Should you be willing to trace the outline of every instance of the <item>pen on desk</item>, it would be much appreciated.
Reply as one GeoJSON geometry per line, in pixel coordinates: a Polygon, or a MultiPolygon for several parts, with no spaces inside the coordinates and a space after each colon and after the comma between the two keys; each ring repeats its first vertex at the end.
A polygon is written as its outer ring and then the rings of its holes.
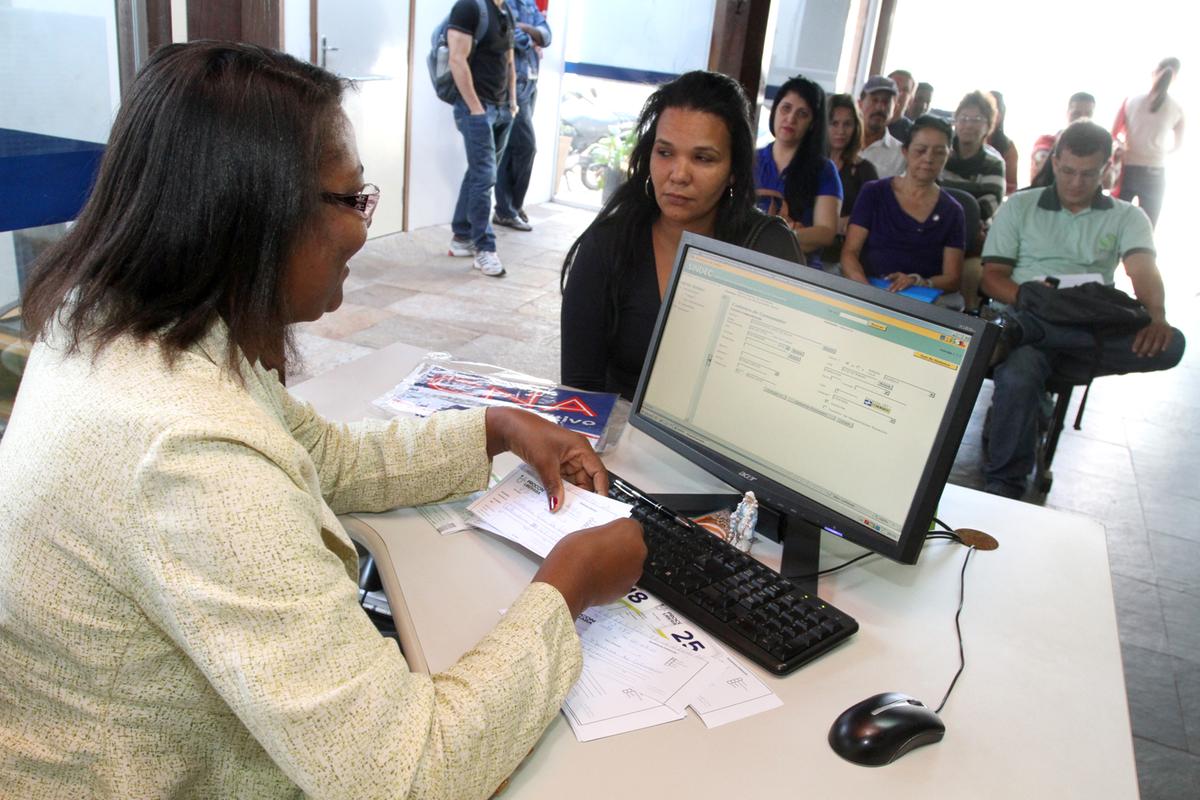
{"type": "Polygon", "coordinates": [[[694,521],[667,508],[624,481],[610,473],[610,481],[621,491],[638,498],[658,511],[672,518],[686,528],[696,528],[694,521]]]}

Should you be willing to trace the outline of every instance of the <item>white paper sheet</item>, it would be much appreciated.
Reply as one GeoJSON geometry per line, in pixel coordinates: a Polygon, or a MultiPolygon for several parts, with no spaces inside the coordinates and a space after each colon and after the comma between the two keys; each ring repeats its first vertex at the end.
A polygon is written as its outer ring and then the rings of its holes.
{"type": "Polygon", "coordinates": [[[656,636],[648,636],[645,628],[636,628],[608,618],[606,611],[600,610],[595,614],[585,612],[576,623],[583,649],[584,665],[581,677],[564,701],[564,713],[580,741],[587,741],[684,718],[687,706],[703,687],[710,686],[719,670],[715,665],[697,656],[682,652],[656,636]]]}
{"type": "Polygon", "coordinates": [[[707,727],[712,728],[781,706],[782,702],[777,695],[713,637],[644,590],[636,587],[622,602],[604,607],[613,619],[634,627],[651,629],[665,640],[713,663],[718,669],[704,675],[711,679],[688,704],[699,715],[707,727]]]}
{"type": "Polygon", "coordinates": [[[468,510],[469,505],[484,495],[484,491],[480,491],[454,501],[419,506],[415,509],[442,535],[449,535],[462,532],[474,527],[474,517],[468,510]]]}
{"type": "Polygon", "coordinates": [[[556,513],[550,513],[546,493],[533,470],[522,463],[483,496],[467,507],[483,523],[483,527],[526,548],[544,558],[561,538],[574,531],[604,524],[629,515],[631,506],[565,483],[564,504],[556,513]]]}
{"type": "MultiPolygon", "coordinates": [[[[581,677],[564,701],[563,710],[579,741],[588,741],[684,718],[689,705],[710,728],[780,706],[781,700],[759,679],[711,637],[646,591],[635,588],[620,602],[587,610],[576,622],[583,648],[584,664],[581,677]]],[[[566,484],[564,505],[555,515],[549,512],[546,492],[531,469],[523,464],[467,507],[476,518],[474,524],[510,540],[543,557],[568,533],[630,515],[631,506],[566,484]]]]}

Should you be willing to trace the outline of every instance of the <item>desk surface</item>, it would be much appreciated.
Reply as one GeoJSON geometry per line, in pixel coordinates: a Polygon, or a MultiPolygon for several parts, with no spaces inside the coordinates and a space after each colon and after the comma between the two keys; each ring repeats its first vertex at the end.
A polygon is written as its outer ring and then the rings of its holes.
{"type": "MultiPolygon", "coordinates": [[[[934,540],[912,568],[877,558],[822,580],[820,595],[859,619],[860,632],[844,645],[783,679],[757,671],[784,702],[784,707],[709,731],[695,718],[581,745],[560,715],[513,779],[504,798],[608,798],[634,792],[644,796],[697,798],[879,796],[894,797],[1137,797],[1137,784],[1104,533],[1087,519],[947,485],[938,514],[950,524],[987,530],[1001,542],[998,551],[976,553],[968,569],[963,625],[967,667],[942,715],[948,729],[944,740],[876,770],[840,760],[825,743],[829,727],[843,709],[879,691],[903,691],[935,707],[958,665],[954,621],[963,549],[934,540]]],[[[445,669],[489,630],[537,568],[534,556],[482,532],[440,537],[415,511],[404,509],[349,519],[347,528],[375,553],[413,668],[445,669]]],[[[380,416],[368,403],[396,383],[423,353],[419,349],[395,345],[292,389],[333,420],[380,416]]],[[[618,447],[604,458],[614,469],[650,491],[702,491],[722,488],[716,481],[632,428],[627,429],[618,447]]],[[[821,554],[830,564],[861,551],[843,541],[829,541],[821,554]]],[[[759,556],[769,563],[779,555],[768,541],[759,556]]]]}

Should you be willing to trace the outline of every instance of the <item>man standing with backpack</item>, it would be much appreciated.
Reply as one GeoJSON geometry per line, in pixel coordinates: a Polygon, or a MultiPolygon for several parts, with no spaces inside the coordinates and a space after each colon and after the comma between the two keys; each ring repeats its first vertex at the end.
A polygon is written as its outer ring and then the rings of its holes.
{"type": "Polygon", "coordinates": [[[551,32],[544,16],[533,0],[507,0],[507,5],[515,20],[514,51],[519,111],[514,121],[507,146],[500,161],[495,191],[495,213],[492,222],[520,231],[533,230],[523,209],[525,196],[528,188],[536,150],[533,116],[537,93],[537,83],[542,49],[550,44],[551,32]]]}
{"type": "Polygon", "coordinates": [[[450,256],[474,257],[474,266],[487,276],[500,277],[506,273],[496,252],[496,241],[490,222],[493,187],[496,181],[498,161],[504,150],[513,121],[518,113],[515,69],[513,60],[514,22],[503,0],[457,0],[448,16],[447,39],[450,72],[460,97],[454,102],[455,124],[463,137],[467,158],[467,167],[460,190],[452,222],[453,237],[449,249],[450,256]],[[482,16],[487,13],[486,26],[482,16]]]}

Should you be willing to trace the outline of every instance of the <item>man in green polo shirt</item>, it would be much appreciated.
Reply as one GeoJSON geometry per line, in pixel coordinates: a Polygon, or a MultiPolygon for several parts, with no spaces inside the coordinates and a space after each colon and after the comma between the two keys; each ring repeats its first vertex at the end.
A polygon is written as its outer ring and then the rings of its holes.
{"type": "Polygon", "coordinates": [[[1110,286],[1117,263],[1123,263],[1137,298],[1150,314],[1151,322],[1135,334],[1105,339],[1099,349],[1090,332],[1082,328],[1050,324],[1030,314],[1009,309],[1004,313],[1009,326],[1006,337],[1013,350],[993,371],[994,389],[989,438],[984,469],[987,492],[1019,499],[1035,459],[1038,415],[1046,379],[1055,371],[1075,377],[1161,370],[1175,366],[1184,354],[1184,336],[1166,322],[1163,281],[1156,265],[1151,225],[1144,212],[1128,203],[1103,194],[1100,179],[1111,155],[1112,139],[1105,129],[1085,119],[1070,125],[1060,136],[1051,159],[1055,182],[1049,187],[1026,190],[1010,197],[995,216],[983,249],[983,291],[1003,304],[1015,304],[1020,283],[1052,277],[1093,274],[1110,286]]]}

